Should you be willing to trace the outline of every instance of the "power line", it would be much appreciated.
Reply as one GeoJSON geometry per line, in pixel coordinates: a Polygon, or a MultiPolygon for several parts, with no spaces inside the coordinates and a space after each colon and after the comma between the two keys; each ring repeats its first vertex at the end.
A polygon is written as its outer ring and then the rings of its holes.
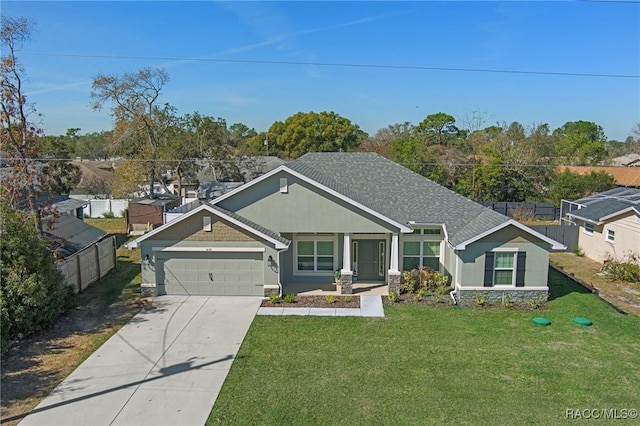
{"type": "Polygon", "coordinates": [[[32,52],[22,52],[23,55],[38,56],[87,58],[118,59],[154,60],[173,61],[181,61],[227,63],[274,65],[292,65],[359,68],[384,69],[399,69],[425,71],[452,71],[531,75],[569,76],[582,77],[625,78],[640,79],[640,75],[622,74],[592,73],[563,72],[521,70],[478,68],[452,67],[438,67],[403,65],[365,64],[337,62],[314,62],[292,61],[258,60],[228,59],[177,57],[143,56],[107,55],[85,54],[50,53],[32,52]]]}
{"type": "MultiPolygon", "coordinates": [[[[547,163],[541,164],[500,163],[494,163],[490,164],[484,163],[458,163],[416,162],[397,162],[404,166],[429,166],[452,167],[525,167],[550,168],[567,167],[615,167],[626,168],[623,166],[576,166],[560,164],[556,165],[547,163]]],[[[204,165],[196,164],[205,169],[210,163],[242,165],[243,160],[207,160],[191,158],[181,159],[161,159],[155,160],[161,165],[164,163],[177,163],[192,162],[194,163],[204,161],[204,165]]],[[[123,163],[129,162],[150,163],[154,160],[148,159],[139,159],[133,158],[114,160],[78,160],[74,158],[31,158],[27,160],[43,162],[52,161],[66,161],[75,162],[80,161],[81,165],[83,161],[100,162],[123,163]]],[[[16,157],[3,157],[3,160],[14,161],[23,160],[16,157]]],[[[567,157],[548,157],[549,159],[554,158],[569,158],[567,157]]],[[[330,161],[326,161],[327,164],[334,164],[330,161]]]]}

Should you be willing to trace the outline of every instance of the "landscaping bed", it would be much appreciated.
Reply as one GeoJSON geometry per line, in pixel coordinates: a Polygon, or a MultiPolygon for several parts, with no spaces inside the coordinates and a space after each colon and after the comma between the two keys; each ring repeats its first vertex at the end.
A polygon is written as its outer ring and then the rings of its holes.
{"type": "Polygon", "coordinates": [[[300,296],[296,295],[293,301],[288,302],[283,299],[279,299],[276,304],[268,299],[261,302],[261,307],[296,307],[331,308],[360,308],[360,296],[354,296],[300,296]]]}

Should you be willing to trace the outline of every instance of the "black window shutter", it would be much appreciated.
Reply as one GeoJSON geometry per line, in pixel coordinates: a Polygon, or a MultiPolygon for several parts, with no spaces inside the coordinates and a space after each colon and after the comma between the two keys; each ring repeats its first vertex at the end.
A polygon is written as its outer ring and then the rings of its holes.
{"type": "Polygon", "coordinates": [[[489,287],[493,286],[493,281],[494,259],[494,252],[485,252],[485,262],[484,285],[485,287],[489,287]]]}
{"type": "Polygon", "coordinates": [[[516,285],[518,287],[524,287],[525,280],[526,260],[526,252],[518,252],[517,256],[516,285]]]}

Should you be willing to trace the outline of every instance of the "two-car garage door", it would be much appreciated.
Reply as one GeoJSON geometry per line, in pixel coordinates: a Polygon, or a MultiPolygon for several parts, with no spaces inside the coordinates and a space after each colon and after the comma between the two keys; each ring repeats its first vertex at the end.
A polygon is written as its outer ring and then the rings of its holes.
{"type": "Polygon", "coordinates": [[[159,294],[188,295],[263,295],[264,273],[263,252],[208,252],[183,252],[159,253],[156,257],[156,271],[159,294]]]}

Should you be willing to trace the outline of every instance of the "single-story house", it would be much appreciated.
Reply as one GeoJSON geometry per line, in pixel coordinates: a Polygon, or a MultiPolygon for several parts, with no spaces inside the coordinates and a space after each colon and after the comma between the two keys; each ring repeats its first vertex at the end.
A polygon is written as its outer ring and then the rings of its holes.
{"type": "Polygon", "coordinates": [[[490,301],[499,301],[508,293],[513,302],[547,297],[549,251],[566,249],[563,245],[503,215],[486,208],[415,173],[402,166],[374,153],[310,153],[277,168],[210,202],[202,205],[129,243],[130,247],[140,246],[143,260],[142,271],[143,287],[158,294],[265,295],[273,292],[288,293],[288,289],[324,285],[334,281],[334,273],[339,270],[342,293],[351,293],[354,281],[387,285],[390,291],[400,291],[402,272],[424,265],[447,275],[458,301],[469,303],[474,300],[478,291],[486,292],[490,301]]]}
{"type": "Polygon", "coordinates": [[[581,228],[578,234],[578,244],[588,258],[601,262],[610,257],[620,259],[630,253],[640,253],[640,189],[619,187],[578,200],[572,201],[571,211],[567,213],[570,221],[581,228]]]}

